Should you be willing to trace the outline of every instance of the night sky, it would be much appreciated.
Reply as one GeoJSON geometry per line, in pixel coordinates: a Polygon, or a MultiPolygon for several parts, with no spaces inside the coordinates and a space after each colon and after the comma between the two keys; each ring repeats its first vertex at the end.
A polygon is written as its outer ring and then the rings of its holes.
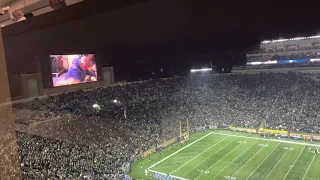
{"type": "Polygon", "coordinates": [[[179,0],[164,1],[170,7],[167,12],[163,12],[158,16],[169,16],[176,17],[171,21],[167,19],[165,23],[161,22],[160,25],[167,24],[167,27],[157,27],[161,33],[153,36],[145,36],[144,43],[136,45],[133,49],[135,56],[138,60],[145,59],[147,62],[150,58],[153,64],[159,59],[165,59],[171,63],[175,67],[179,66],[181,71],[195,67],[200,67],[206,64],[210,61],[219,66],[228,66],[245,63],[245,52],[258,48],[261,41],[266,40],[282,38],[287,38],[299,36],[309,36],[314,35],[320,32],[319,11],[318,4],[298,3],[294,1],[289,2],[273,1],[235,1],[179,0]],[[183,69],[181,64],[186,65],[183,69]]]}

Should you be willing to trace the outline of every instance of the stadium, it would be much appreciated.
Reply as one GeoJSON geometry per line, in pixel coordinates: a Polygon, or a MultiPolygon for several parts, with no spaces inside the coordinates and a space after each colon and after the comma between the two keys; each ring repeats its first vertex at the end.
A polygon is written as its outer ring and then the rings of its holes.
{"type": "MultiPolygon", "coordinates": [[[[232,66],[226,63],[238,59],[233,52],[215,56],[215,50],[202,54],[201,38],[210,41],[208,49],[222,49],[217,37],[207,39],[206,35],[211,34],[213,29],[205,29],[207,22],[198,19],[212,21],[210,16],[194,18],[192,23],[187,23],[196,13],[193,2],[182,8],[172,1],[140,1],[121,4],[115,1],[84,0],[46,1],[9,0],[1,4],[3,11],[0,21],[2,26],[0,60],[1,64],[0,83],[0,180],[84,179],[101,180],[214,180],[320,180],[320,121],[318,115],[320,111],[320,78],[319,53],[320,35],[262,41],[257,49],[247,54],[246,64],[232,66]],[[195,60],[198,68],[188,67],[187,58],[193,46],[182,46],[191,42],[200,48],[193,50],[195,59],[205,59],[203,64],[195,60]],[[169,62],[178,59],[174,65],[182,68],[180,76],[169,62]],[[182,39],[193,34],[200,34],[190,41],[182,39]],[[199,28],[189,32],[181,31],[195,26],[199,28]],[[216,58],[220,60],[227,59],[221,63],[211,61],[216,58]],[[170,45],[167,51],[160,47],[170,45]],[[165,14],[172,11],[182,14],[165,14]],[[148,63],[148,58],[157,60],[148,63]],[[204,28],[209,34],[202,34],[204,28]],[[147,48],[156,50],[147,52],[147,48]],[[156,26],[151,28],[145,24],[156,26]]],[[[236,44],[234,35],[226,44],[236,44]]],[[[203,12],[212,12],[211,8],[207,9],[199,8],[203,12]]],[[[232,29],[240,25],[232,24],[232,29]]]]}
{"type": "Polygon", "coordinates": [[[90,177],[94,179],[110,179],[129,178],[128,175],[136,179],[318,179],[319,158],[318,154],[319,124],[315,114],[318,110],[318,83],[307,74],[290,72],[292,73],[277,73],[241,75],[216,75],[181,77],[126,84],[87,91],[72,92],[15,105],[17,120],[38,117],[36,122],[32,121],[17,122],[19,145],[19,151],[22,155],[22,167],[24,178],[35,179],[44,176],[61,178],[90,177]],[[98,112],[90,105],[97,103],[101,108],[98,112]],[[42,116],[53,118],[52,120],[41,122],[42,116]],[[43,156],[44,151],[49,153],[43,156]]]}

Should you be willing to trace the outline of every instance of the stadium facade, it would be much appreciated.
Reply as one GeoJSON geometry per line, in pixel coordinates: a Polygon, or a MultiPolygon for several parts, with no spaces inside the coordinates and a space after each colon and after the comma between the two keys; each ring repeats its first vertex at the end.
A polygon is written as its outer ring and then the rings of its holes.
{"type": "Polygon", "coordinates": [[[305,37],[299,37],[286,39],[270,40],[266,40],[261,42],[259,48],[253,52],[246,54],[247,60],[247,66],[264,67],[273,66],[273,67],[286,65],[293,66],[299,64],[299,66],[303,65],[318,64],[320,56],[320,35],[315,36],[305,37]]]}

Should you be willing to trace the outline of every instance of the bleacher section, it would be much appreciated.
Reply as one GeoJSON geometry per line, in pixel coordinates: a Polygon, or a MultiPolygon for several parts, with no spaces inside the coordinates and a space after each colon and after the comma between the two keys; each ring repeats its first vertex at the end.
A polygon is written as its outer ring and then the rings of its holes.
{"type": "Polygon", "coordinates": [[[295,67],[304,66],[312,67],[317,65],[320,59],[320,36],[311,36],[309,37],[302,37],[287,39],[281,39],[269,41],[265,41],[261,42],[259,49],[253,51],[247,54],[247,67],[251,66],[250,68],[258,69],[264,68],[290,67],[289,68],[295,67]]]}

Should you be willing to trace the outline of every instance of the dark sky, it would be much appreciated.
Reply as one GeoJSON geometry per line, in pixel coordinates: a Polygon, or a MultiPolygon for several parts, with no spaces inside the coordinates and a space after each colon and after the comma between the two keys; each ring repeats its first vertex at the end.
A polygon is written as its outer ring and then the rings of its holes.
{"type": "MultiPolygon", "coordinates": [[[[317,33],[320,27],[319,16],[319,9],[318,4],[298,3],[294,1],[289,2],[273,1],[224,1],[187,0],[183,1],[177,1],[182,8],[177,8],[176,12],[181,18],[180,27],[175,27],[177,34],[175,34],[176,40],[171,41],[170,45],[174,47],[194,48],[195,45],[204,50],[213,48],[227,50],[244,50],[249,47],[258,43],[264,39],[269,39],[281,37],[288,37],[306,35],[313,35],[317,33]]],[[[163,46],[167,46],[167,42],[163,42],[163,46]]]]}
{"type": "MultiPolygon", "coordinates": [[[[320,27],[319,16],[319,8],[317,4],[302,3],[274,1],[236,1],[192,0],[174,0],[170,1],[165,1],[170,9],[158,16],[172,16],[172,22],[164,17],[167,22],[159,22],[162,26],[166,25],[168,27],[157,27],[161,33],[145,36],[144,43],[136,45],[135,54],[142,54],[149,52],[152,54],[158,53],[175,54],[189,53],[224,52],[231,51],[244,52],[258,45],[262,40],[282,37],[284,38],[289,37],[313,35],[317,33],[320,27]]],[[[154,21],[151,17],[149,21],[154,21]]]]}
{"type": "Polygon", "coordinates": [[[149,9],[153,9],[148,12],[148,8],[139,10],[145,14],[151,14],[149,19],[139,25],[147,26],[145,34],[141,39],[141,43],[134,44],[131,48],[135,61],[145,60],[160,61],[164,59],[171,62],[176,66],[188,65],[186,69],[204,64],[209,60],[218,64],[222,62],[229,64],[245,63],[245,52],[258,47],[260,42],[264,40],[302,36],[309,36],[314,35],[320,32],[319,9],[318,4],[312,4],[305,1],[298,3],[295,1],[240,1],[190,0],[164,0],[157,5],[158,10],[154,10],[156,6],[149,9]],[[150,25],[152,28],[153,33],[150,33],[150,25]]]}

